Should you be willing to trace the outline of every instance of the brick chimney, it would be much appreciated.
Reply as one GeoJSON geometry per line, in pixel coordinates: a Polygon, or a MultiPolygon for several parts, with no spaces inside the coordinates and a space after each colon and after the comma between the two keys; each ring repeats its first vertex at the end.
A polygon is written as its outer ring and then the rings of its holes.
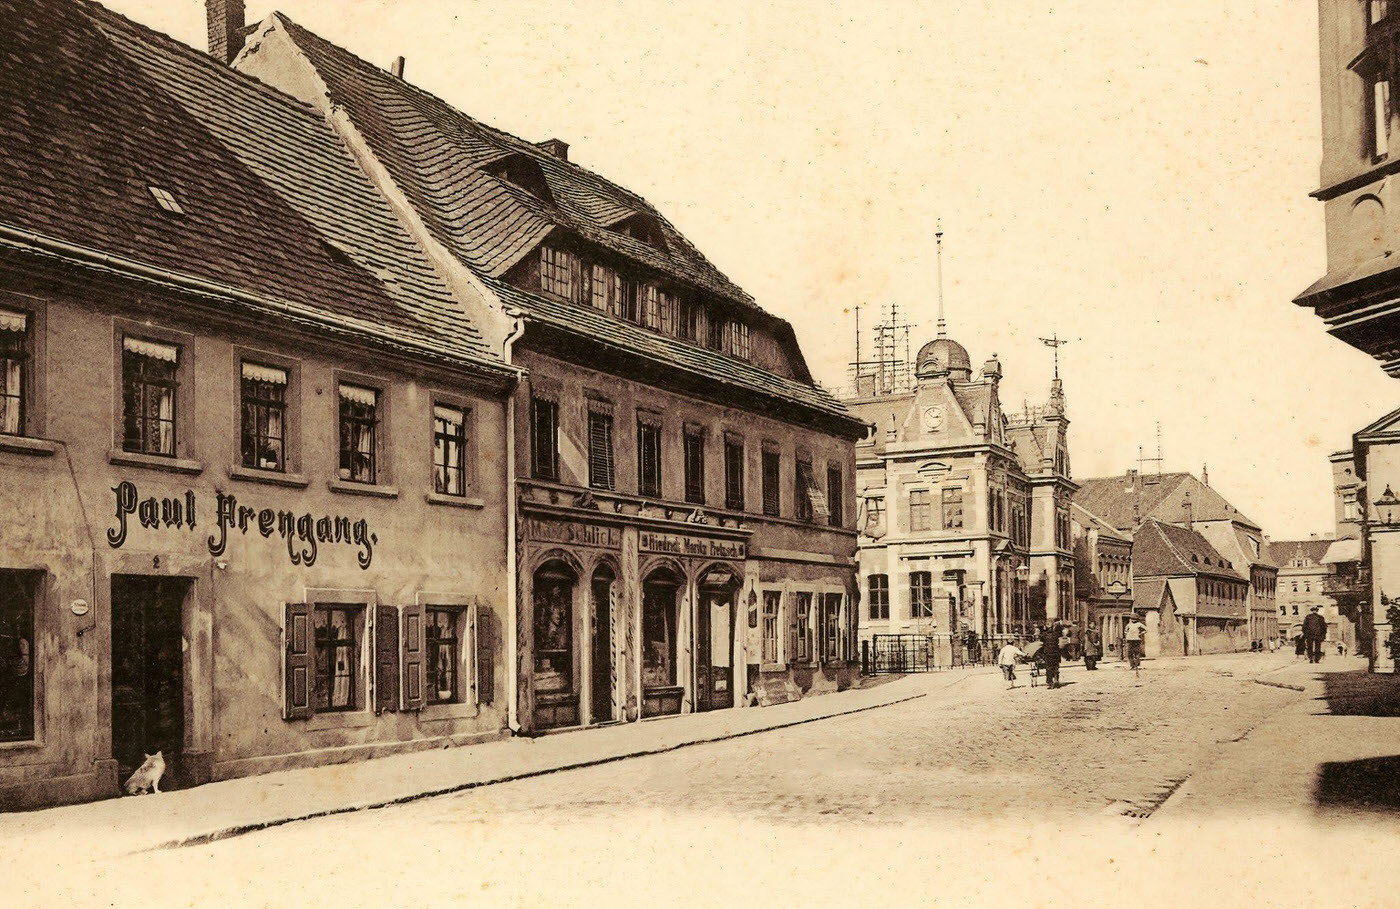
{"type": "Polygon", "coordinates": [[[211,56],[227,64],[232,62],[242,48],[244,37],[243,32],[245,24],[245,7],[244,0],[206,0],[206,6],[208,33],[208,50],[211,56]]]}
{"type": "Polygon", "coordinates": [[[550,154],[562,160],[567,161],[569,145],[565,142],[556,138],[553,138],[536,143],[539,147],[550,154]]]}

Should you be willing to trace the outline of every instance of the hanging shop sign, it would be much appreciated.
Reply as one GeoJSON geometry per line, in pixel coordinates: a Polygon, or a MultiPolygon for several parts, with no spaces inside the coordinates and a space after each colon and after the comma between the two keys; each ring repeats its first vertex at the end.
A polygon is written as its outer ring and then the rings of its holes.
{"type": "Polygon", "coordinates": [[[639,550],[645,552],[697,557],[742,560],[746,558],[746,543],[742,541],[726,540],[652,531],[642,531],[639,536],[639,550]]]}
{"type": "MultiPolygon", "coordinates": [[[[231,535],[247,536],[251,531],[267,539],[278,536],[286,543],[288,557],[292,564],[310,567],[316,563],[321,545],[345,545],[358,547],[357,561],[362,570],[370,567],[378,535],[371,532],[366,520],[337,515],[316,515],[240,505],[234,494],[215,493],[215,530],[207,537],[206,544],[211,555],[217,557],[225,554],[231,535]]],[[[122,548],[127,538],[132,520],[144,528],[194,531],[197,525],[198,502],[195,493],[189,490],[179,497],[141,497],[135,483],[124,481],[112,488],[115,498],[115,525],[107,530],[107,541],[112,548],[122,548]]]]}

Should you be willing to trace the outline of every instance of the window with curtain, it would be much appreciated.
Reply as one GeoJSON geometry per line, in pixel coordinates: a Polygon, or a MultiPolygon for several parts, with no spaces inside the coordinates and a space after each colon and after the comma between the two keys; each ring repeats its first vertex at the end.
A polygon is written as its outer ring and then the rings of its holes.
{"type": "Polygon", "coordinates": [[[374,389],[342,382],[339,387],[340,439],[340,479],[352,482],[371,484],[376,482],[378,473],[377,450],[378,404],[379,392],[374,389]]]}
{"type": "Polygon", "coordinates": [[[615,472],[613,434],[613,415],[609,412],[590,408],[588,415],[588,444],[589,486],[594,489],[611,490],[615,489],[615,472]]]}
{"type": "Polygon", "coordinates": [[[123,396],[124,428],[123,449],[130,452],[173,457],[176,453],[179,346],[130,337],[123,338],[123,396]]]}
{"type": "Polygon", "coordinates": [[[315,670],[314,705],[317,712],[351,711],[359,708],[360,682],[360,643],[363,625],[363,606],[318,605],[315,609],[314,641],[315,645],[315,670]]]}
{"type": "Polygon", "coordinates": [[[286,471],[286,393],[289,373],[284,369],[245,362],[241,363],[241,450],[243,467],[281,472],[286,471]]]}
{"type": "Polygon", "coordinates": [[[434,491],[440,495],[465,496],[467,492],[467,411],[457,407],[435,405],[433,409],[434,441],[434,491]]]}
{"type": "Polygon", "coordinates": [[[762,662],[766,664],[773,664],[779,662],[778,642],[779,617],[782,592],[769,590],[764,592],[763,596],[762,633],[762,662]]]}
{"type": "Polygon", "coordinates": [[[460,689],[458,668],[461,657],[461,628],[463,621],[464,610],[457,608],[430,607],[425,610],[427,697],[428,704],[445,704],[461,702],[462,698],[460,689]]]}
{"type": "Polygon", "coordinates": [[[26,392],[29,351],[29,317],[27,313],[0,308],[0,433],[12,435],[24,435],[26,431],[26,392]]]}

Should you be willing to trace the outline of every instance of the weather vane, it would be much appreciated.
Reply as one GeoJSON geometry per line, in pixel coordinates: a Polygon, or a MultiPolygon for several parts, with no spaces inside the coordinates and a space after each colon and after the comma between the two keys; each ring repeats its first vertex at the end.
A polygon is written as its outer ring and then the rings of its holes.
{"type": "Polygon", "coordinates": [[[1050,338],[1039,338],[1040,341],[1054,350],[1054,378],[1059,380],[1058,369],[1058,352],[1060,347],[1066,345],[1070,341],[1063,339],[1059,339],[1057,333],[1050,338]]]}

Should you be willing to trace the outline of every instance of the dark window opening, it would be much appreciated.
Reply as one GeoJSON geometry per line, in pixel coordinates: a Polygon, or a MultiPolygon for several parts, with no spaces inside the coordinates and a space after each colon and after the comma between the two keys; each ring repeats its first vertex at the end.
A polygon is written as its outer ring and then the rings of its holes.
{"type": "Polygon", "coordinates": [[[613,417],[609,414],[590,410],[588,418],[589,422],[588,444],[589,480],[590,487],[602,490],[613,490],[615,486],[615,470],[613,440],[613,417]]]}
{"type": "Polygon", "coordinates": [[[762,480],[763,514],[771,516],[780,516],[780,500],[781,466],[780,454],[775,451],[764,450],[762,454],[762,480]]]}
{"type": "Polygon", "coordinates": [[[0,733],[0,742],[27,741],[34,739],[35,607],[40,575],[35,572],[0,570],[0,681],[0,733]]]}
{"type": "Polygon", "coordinates": [[[559,480],[558,435],[558,405],[553,401],[533,397],[531,407],[531,456],[532,474],[535,478],[555,481],[559,480]]]}
{"type": "Polygon", "coordinates": [[[425,614],[427,653],[427,692],[429,704],[444,704],[461,702],[462,698],[459,687],[458,672],[461,650],[460,632],[463,610],[459,609],[428,607],[425,614]]]}
{"type": "Polygon", "coordinates": [[[661,428],[659,424],[643,420],[638,423],[638,464],[639,494],[644,496],[661,497],[661,428]]]}
{"type": "Polygon", "coordinates": [[[705,504],[705,481],[704,436],[702,431],[687,430],[684,435],[684,446],[685,500],[690,503],[705,504]]]}
{"type": "Polygon", "coordinates": [[[317,605],[315,609],[314,639],[315,643],[315,686],[314,708],[319,712],[353,711],[359,707],[360,646],[363,611],[362,606],[317,605]]]}
{"type": "Polygon", "coordinates": [[[744,446],[741,440],[725,439],[725,504],[728,509],[742,511],[745,506],[744,446]]]}
{"type": "Polygon", "coordinates": [[[868,577],[869,617],[873,620],[887,620],[889,616],[889,597],[888,576],[883,574],[875,574],[868,577]]]}

